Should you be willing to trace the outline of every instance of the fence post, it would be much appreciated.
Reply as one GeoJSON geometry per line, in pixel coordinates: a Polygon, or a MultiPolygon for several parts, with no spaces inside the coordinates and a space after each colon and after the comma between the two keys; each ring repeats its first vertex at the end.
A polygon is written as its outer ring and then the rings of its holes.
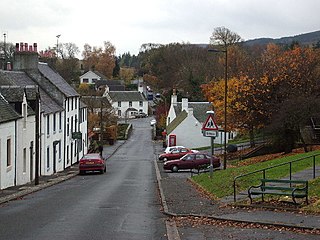
{"type": "Polygon", "coordinates": [[[233,182],[234,192],[234,204],[236,201],[236,177],[233,182]]]}
{"type": "Polygon", "coordinates": [[[316,171],[316,163],[315,154],[313,157],[313,179],[317,178],[316,177],[316,173],[315,175],[316,171]]]}

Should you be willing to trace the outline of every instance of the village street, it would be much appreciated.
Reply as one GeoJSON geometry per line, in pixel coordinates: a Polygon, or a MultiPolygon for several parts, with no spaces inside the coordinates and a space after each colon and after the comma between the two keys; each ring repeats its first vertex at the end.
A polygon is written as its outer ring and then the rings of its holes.
{"type": "Polygon", "coordinates": [[[21,199],[0,205],[0,239],[13,240],[19,239],[38,240],[49,239],[70,240],[75,239],[79,240],[98,239],[158,239],[166,239],[165,217],[161,212],[161,206],[158,196],[155,170],[153,162],[154,158],[153,144],[151,140],[151,129],[147,119],[140,120],[134,122],[134,130],[129,140],[124,143],[111,158],[107,160],[107,174],[98,174],[78,175],[69,180],[26,196],[21,199]]]}

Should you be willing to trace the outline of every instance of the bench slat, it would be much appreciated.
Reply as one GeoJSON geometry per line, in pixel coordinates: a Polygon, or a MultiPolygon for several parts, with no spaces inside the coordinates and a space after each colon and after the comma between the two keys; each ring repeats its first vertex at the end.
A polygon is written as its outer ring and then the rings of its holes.
{"type": "Polygon", "coordinates": [[[301,184],[305,184],[309,181],[301,180],[294,180],[278,179],[261,179],[261,182],[264,183],[294,183],[301,184]]]}

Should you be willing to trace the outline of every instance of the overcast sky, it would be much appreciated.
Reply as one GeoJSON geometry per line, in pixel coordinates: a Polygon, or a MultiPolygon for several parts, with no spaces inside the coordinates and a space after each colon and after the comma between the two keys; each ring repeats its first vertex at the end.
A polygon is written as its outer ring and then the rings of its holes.
{"type": "Polygon", "coordinates": [[[82,53],[84,43],[87,43],[92,46],[103,46],[103,41],[109,41],[115,46],[117,55],[127,52],[138,54],[141,45],[145,43],[158,43],[165,44],[175,42],[208,43],[214,28],[223,26],[238,34],[245,40],[266,37],[276,38],[295,35],[320,30],[320,0],[314,0],[112,0],[9,0],[0,0],[0,23],[1,41],[3,41],[3,34],[7,33],[7,41],[14,43],[19,42],[38,43],[38,50],[45,50],[48,46],[54,47],[57,42],[57,35],[61,34],[59,43],[71,42],[76,44],[82,53]]]}

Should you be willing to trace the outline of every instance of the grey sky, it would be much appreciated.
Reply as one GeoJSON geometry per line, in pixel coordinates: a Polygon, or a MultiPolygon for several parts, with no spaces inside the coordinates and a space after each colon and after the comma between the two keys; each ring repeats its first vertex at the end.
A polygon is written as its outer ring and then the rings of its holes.
{"type": "Polygon", "coordinates": [[[57,40],[56,35],[61,34],[59,42],[73,42],[82,50],[85,43],[95,46],[103,46],[103,41],[109,41],[117,48],[117,54],[128,52],[134,54],[138,53],[141,45],[145,43],[167,43],[176,42],[207,43],[215,27],[224,26],[237,33],[245,40],[263,37],[270,37],[274,38],[297,35],[303,33],[320,30],[320,0],[314,0],[180,0],[88,0],[52,0],[48,1],[38,0],[14,0],[8,1],[0,0],[0,21],[1,41],[3,41],[3,33],[7,33],[7,42],[37,42],[40,50],[55,46],[57,40]]]}

